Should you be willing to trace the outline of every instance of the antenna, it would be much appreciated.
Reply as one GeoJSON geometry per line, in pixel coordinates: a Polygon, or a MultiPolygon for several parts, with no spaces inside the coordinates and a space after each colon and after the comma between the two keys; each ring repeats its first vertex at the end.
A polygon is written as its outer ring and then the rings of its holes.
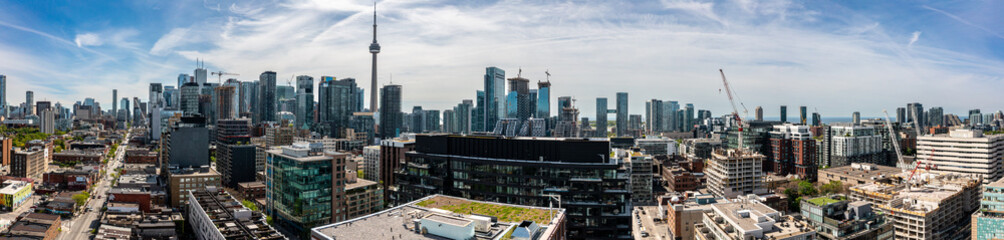
{"type": "Polygon", "coordinates": [[[520,66],[517,76],[518,79],[519,77],[520,79],[521,75],[522,70],[520,66]]]}
{"type": "Polygon", "coordinates": [[[545,70],[546,78],[546,79],[549,83],[549,77],[552,75],[549,73],[549,69],[547,70],[545,70]]]}

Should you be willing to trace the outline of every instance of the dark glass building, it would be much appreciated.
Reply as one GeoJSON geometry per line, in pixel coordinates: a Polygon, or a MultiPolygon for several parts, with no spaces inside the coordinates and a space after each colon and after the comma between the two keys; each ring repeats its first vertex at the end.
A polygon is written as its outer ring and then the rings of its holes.
{"type": "Polygon", "coordinates": [[[401,132],[401,126],[403,123],[403,115],[401,112],[401,93],[402,89],[401,85],[385,85],[381,90],[380,96],[381,102],[379,110],[380,110],[380,134],[381,138],[387,139],[395,137],[401,132]]]}
{"type": "Polygon", "coordinates": [[[447,135],[417,135],[414,151],[406,153],[406,162],[395,174],[395,184],[398,190],[393,198],[399,204],[433,194],[442,194],[492,202],[537,206],[557,205],[550,196],[560,196],[561,206],[568,210],[568,238],[573,239],[600,238],[604,239],[629,238],[631,209],[628,171],[619,160],[609,159],[610,145],[608,141],[550,138],[513,138],[447,135]]]}

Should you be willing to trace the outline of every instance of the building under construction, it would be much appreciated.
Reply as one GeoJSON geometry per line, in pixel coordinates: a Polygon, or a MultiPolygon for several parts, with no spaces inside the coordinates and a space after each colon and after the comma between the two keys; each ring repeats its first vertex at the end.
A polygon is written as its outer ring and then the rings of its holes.
{"type": "Polygon", "coordinates": [[[903,184],[893,185],[881,183],[872,183],[854,186],[850,188],[850,196],[852,200],[870,202],[880,210],[886,212],[894,226],[895,239],[968,239],[970,234],[970,216],[979,207],[981,179],[955,174],[942,175],[930,173],[921,173],[918,180],[910,184],[903,184]]]}
{"type": "Polygon", "coordinates": [[[768,192],[764,180],[764,172],[762,168],[765,157],[761,154],[749,150],[733,149],[718,149],[712,152],[712,156],[707,162],[707,166],[704,170],[708,180],[708,189],[717,197],[732,199],[740,195],[757,194],[764,194],[768,192]]]}

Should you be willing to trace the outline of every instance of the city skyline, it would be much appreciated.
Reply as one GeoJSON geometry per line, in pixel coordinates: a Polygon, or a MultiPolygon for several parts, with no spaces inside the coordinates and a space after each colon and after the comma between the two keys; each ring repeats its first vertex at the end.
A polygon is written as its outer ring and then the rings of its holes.
{"type": "MultiPolygon", "coordinates": [[[[968,109],[979,108],[989,113],[1003,108],[992,97],[1004,71],[998,68],[1004,51],[999,47],[1003,40],[992,12],[1000,3],[978,3],[967,6],[890,3],[860,6],[819,3],[753,3],[669,1],[654,2],[512,3],[409,3],[382,1],[378,3],[382,47],[378,88],[391,83],[390,74],[399,75],[394,83],[403,85],[401,108],[447,109],[466,99],[475,99],[475,92],[483,88],[484,67],[495,66],[508,71],[507,79],[520,69],[531,82],[545,80],[544,70],[553,74],[551,97],[574,96],[582,116],[595,116],[593,102],[596,98],[616,99],[616,92],[628,92],[632,114],[641,114],[648,99],[673,100],[710,110],[715,117],[730,112],[715,69],[723,68],[747,109],[763,106],[765,116],[777,116],[778,105],[817,107],[823,117],[843,117],[859,110],[863,117],[879,117],[883,108],[892,111],[908,102],[921,102],[964,117],[968,109]],[[884,8],[897,6],[886,14],[884,8]]],[[[8,1],[0,12],[0,34],[16,37],[0,44],[0,74],[8,76],[7,104],[16,105],[25,91],[35,91],[36,99],[60,102],[65,106],[91,97],[108,109],[111,88],[122,90],[122,97],[145,96],[150,83],[172,84],[178,73],[191,74],[195,58],[205,59],[209,71],[237,72],[239,80],[253,80],[264,71],[275,71],[277,86],[298,75],[366,79],[370,69],[366,47],[371,41],[372,2],[283,2],[275,6],[252,3],[181,2],[177,3],[55,3],[34,5],[8,1]],[[87,14],[97,8],[114,9],[106,16],[87,14]]],[[[378,92],[363,86],[368,94],[378,92]]]]}

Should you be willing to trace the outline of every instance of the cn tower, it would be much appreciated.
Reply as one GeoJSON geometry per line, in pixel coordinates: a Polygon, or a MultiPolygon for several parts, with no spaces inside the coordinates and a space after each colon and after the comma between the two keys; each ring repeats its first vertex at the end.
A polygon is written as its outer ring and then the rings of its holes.
{"type": "Polygon", "coordinates": [[[378,108],[377,97],[378,93],[377,84],[377,55],[380,51],[380,46],[377,41],[377,35],[376,12],[376,3],[374,3],[373,22],[373,41],[369,47],[369,50],[372,55],[372,73],[371,78],[370,101],[370,111],[377,112],[378,108]]]}

